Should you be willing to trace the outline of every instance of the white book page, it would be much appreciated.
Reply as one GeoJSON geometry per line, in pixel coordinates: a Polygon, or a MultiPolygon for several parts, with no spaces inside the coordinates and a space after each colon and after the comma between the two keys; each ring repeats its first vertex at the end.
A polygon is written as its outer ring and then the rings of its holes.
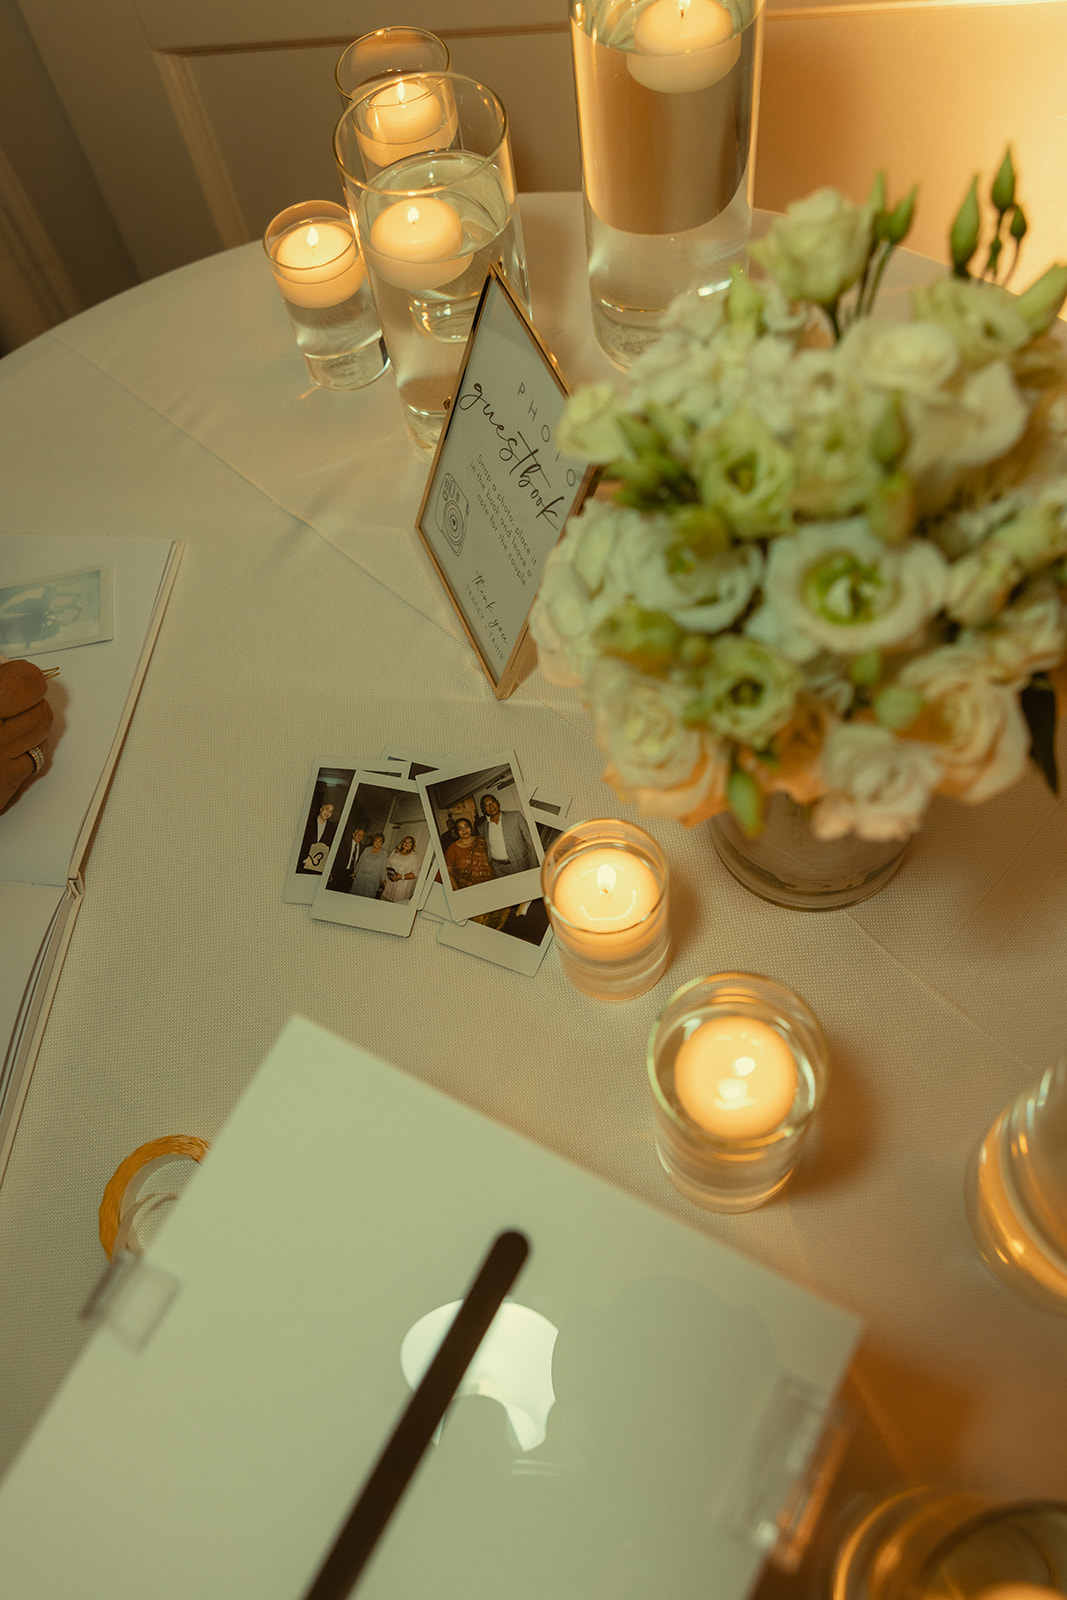
{"type": "Polygon", "coordinates": [[[100,565],[112,568],[114,579],[114,638],[102,642],[32,655],[38,667],[59,666],[61,675],[50,682],[48,696],[56,717],[46,745],[47,768],[24,788],[0,821],[0,879],[28,883],[64,885],[85,817],[94,803],[116,737],[121,729],[172,548],[170,541],[117,538],[100,539],[0,534],[0,568],[5,586],[100,565]]]}
{"type": "Polygon", "coordinates": [[[42,944],[56,910],[66,893],[65,881],[61,887],[0,882],[0,1111],[4,1100],[3,1064],[5,1051],[14,1029],[25,992],[42,944]]]}

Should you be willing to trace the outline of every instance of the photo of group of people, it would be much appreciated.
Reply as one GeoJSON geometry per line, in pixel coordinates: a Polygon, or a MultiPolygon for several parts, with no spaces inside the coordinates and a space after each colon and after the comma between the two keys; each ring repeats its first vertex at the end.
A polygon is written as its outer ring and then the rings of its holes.
{"type": "Polygon", "coordinates": [[[36,582],[24,582],[0,588],[0,651],[12,656],[29,656],[113,639],[113,573],[110,565],[63,575],[36,582]]]}
{"type": "Polygon", "coordinates": [[[310,905],[313,918],[407,936],[419,911],[438,925],[438,942],[532,976],[536,972],[552,938],[540,889],[540,865],[544,851],[560,831],[569,801],[541,790],[528,794],[510,751],[471,766],[391,749],[373,761],[319,762],[310,774],[283,898],[310,905]]]}

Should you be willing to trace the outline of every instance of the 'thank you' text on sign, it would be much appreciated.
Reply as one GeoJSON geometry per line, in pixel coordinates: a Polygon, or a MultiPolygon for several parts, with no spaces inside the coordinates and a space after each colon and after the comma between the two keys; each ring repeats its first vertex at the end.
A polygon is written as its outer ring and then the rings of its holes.
{"type": "Polygon", "coordinates": [[[512,672],[546,559],[584,494],[592,473],[587,463],[562,454],[553,438],[567,392],[552,360],[495,273],[489,278],[419,514],[418,528],[498,695],[514,687],[512,672]]]}

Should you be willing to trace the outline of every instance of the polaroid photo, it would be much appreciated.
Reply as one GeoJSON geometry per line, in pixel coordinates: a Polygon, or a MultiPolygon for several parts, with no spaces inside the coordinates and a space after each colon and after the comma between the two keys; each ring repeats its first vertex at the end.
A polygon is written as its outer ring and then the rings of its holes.
{"type": "Polygon", "coordinates": [[[373,767],[391,775],[399,775],[399,767],[384,761],[366,763],[350,760],[321,760],[312,767],[300,810],[298,829],[289,860],[282,896],[283,902],[310,905],[321,880],[324,867],[339,827],[344,807],[356,772],[373,767]]]}
{"type": "Polygon", "coordinates": [[[108,640],[114,638],[113,615],[113,572],[109,564],[58,576],[0,587],[0,652],[12,657],[31,656],[108,640]]]}
{"type": "Polygon", "coordinates": [[[423,752],[413,751],[390,745],[385,747],[381,753],[381,760],[398,764],[402,770],[401,775],[414,781],[422,774],[436,771],[442,764],[441,758],[423,752]]]}
{"type": "MultiPolygon", "coordinates": [[[[443,920],[438,930],[437,942],[528,976],[535,976],[553,939],[543,898],[539,898],[473,918],[462,925],[443,920]]],[[[569,799],[542,791],[534,791],[530,798],[530,807],[538,819],[535,826],[545,851],[565,829],[564,817],[569,809],[569,799]]]]}
{"type": "Polygon", "coordinates": [[[460,921],[540,896],[540,865],[543,853],[513,752],[505,751],[479,760],[453,764],[416,780],[442,869],[442,884],[451,920],[460,921]]]}
{"type": "Polygon", "coordinates": [[[434,866],[432,839],[416,785],[410,779],[358,771],[311,907],[311,917],[406,937],[411,933],[423,885],[434,866]]]}

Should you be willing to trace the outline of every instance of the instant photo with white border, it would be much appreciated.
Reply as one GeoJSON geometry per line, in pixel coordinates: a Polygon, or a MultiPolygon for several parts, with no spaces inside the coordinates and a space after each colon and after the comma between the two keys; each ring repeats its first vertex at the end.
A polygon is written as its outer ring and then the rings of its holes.
{"type": "Polygon", "coordinates": [[[442,871],[441,877],[450,916],[456,922],[540,896],[540,869],[543,853],[514,752],[506,751],[458,762],[416,780],[442,871]],[[518,815],[521,825],[500,823],[503,830],[521,843],[523,857],[533,857],[533,865],[513,872],[499,873],[463,886],[456,886],[448,869],[447,852],[457,838],[451,823],[465,817],[471,826],[471,836],[482,838],[489,872],[493,875],[492,844],[479,824],[484,822],[487,814],[481,802],[486,799],[493,800],[501,817],[518,815]]]}
{"type": "Polygon", "coordinates": [[[114,638],[113,614],[114,572],[108,563],[88,568],[0,587],[0,651],[10,656],[27,657],[104,641],[114,638]]]}
{"type": "MultiPolygon", "coordinates": [[[[526,976],[535,976],[554,937],[543,898],[539,895],[536,899],[507,908],[503,927],[492,927],[472,919],[460,925],[444,919],[438,927],[437,942],[526,976]]],[[[538,819],[536,824],[543,848],[547,850],[566,828],[565,818],[570,806],[570,799],[544,790],[535,790],[530,797],[530,807],[538,819]]]]}
{"type": "Polygon", "coordinates": [[[311,769],[299,813],[300,820],[289,859],[282,896],[283,902],[310,905],[320,884],[330,847],[341,826],[340,815],[347,800],[357,771],[376,770],[391,775],[400,775],[400,766],[385,760],[366,762],[350,758],[335,760],[320,758],[311,769]],[[334,808],[328,822],[338,819],[334,827],[328,827],[329,837],[326,841],[311,837],[318,813],[325,803],[334,808]]]}
{"type": "Polygon", "coordinates": [[[435,867],[434,841],[424,815],[416,783],[406,779],[365,770],[358,771],[311,908],[311,918],[407,937],[411,933],[426,877],[435,867]],[[409,837],[414,840],[414,850],[406,853],[419,862],[411,894],[402,901],[376,897],[387,881],[394,852],[409,837]],[[335,866],[349,847],[353,813],[362,823],[367,841],[355,867],[348,889],[331,888],[335,866]],[[378,852],[370,847],[380,834],[383,842],[378,852]],[[379,857],[375,870],[367,871],[367,862],[379,857]]]}

